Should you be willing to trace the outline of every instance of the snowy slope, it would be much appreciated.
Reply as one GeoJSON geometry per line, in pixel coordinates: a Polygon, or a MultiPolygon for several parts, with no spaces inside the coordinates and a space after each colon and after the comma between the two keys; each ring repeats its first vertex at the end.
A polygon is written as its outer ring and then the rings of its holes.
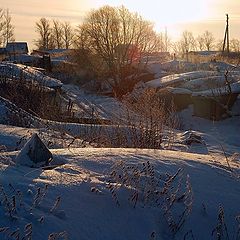
{"type": "MultiPolygon", "coordinates": [[[[15,218],[14,222],[2,205],[0,209],[1,214],[6,213],[0,220],[0,227],[10,227],[13,232],[18,226],[23,234],[23,226],[32,222],[33,234],[33,239],[41,240],[46,239],[50,233],[66,231],[70,240],[87,239],[111,240],[134,239],[142,240],[149,239],[183,239],[186,233],[191,231],[195,239],[212,239],[211,233],[218,223],[218,211],[220,203],[224,209],[226,222],[228,229],[228,234],[232,237],[237,230],[235,218],[239,213],[240,187],[237,176],[239,172],[237,163],[231,162],[232,172],[227,166],[224,158],[204,155],[155,150],[119,149],[61,149],[52,151],[56,159],[65,160],[65,164],[49,170],[35,170],[28,168],[8,165],[10,156],[14,160],[15,152],[2,154],[1,163],[0,181],[7,196],[17,196],[19,189],[21,193],[23,206],[18,205],[17,199],[16,213],[12,213],[15,218]],[[185,200],[189,200],[191,209],[181,229],[176,233],[174,238],[166,218],[171,216],[162,209],[168,201],[165,194],[159,195],[159,206],[152,201],[150,196],[146,198],[140,187],[139,198],[134,208],[133,200],[128,200],[134,192],[131,185],[118,187],[114,189],[116,195],[112,195],[107,187],[113,178],[113,169],[120,173],[126,166],[133,166],[137,169],[142,169],[144,164],[148,165],[147,161],[154,169],[154,177],[151,181],[163,190],[165,181],[178,172],[170,184],[178,197],[185,193],[186,198],[174,202],[171,208],[172,217],[176,222],[182,212],[185,200]],[[117,163],[115,167],[111,170],[112,166],[117,163]],[[40,187],[39,194],[37,188],[40,187]]],[[[148,180],[147,176],[142,178],[142,184],[147,187],[148,180]]],[[[130,169],[128,173],[132,177],[130,169]]]]}
{"type": "Polygon", "coordinates": [[[93,118],[97,118],[111,120],[117,119],[124,114],[125,108],[123,104],[121,102],[114,98],[99,95],[95,94],[89,94],[87,93],[82,89],[75,85],[69,84],[68,85],[64,84],[62,88],[65,92],[69,100],[70,98],[74,103],[74,111],[76,115],[76,116],[80,117],[93,118]]]}

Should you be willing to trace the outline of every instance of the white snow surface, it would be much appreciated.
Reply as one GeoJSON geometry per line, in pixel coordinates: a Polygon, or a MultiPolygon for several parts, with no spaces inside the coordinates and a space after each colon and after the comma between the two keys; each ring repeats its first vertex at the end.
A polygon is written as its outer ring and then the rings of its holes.
{"type": "Polygon", "coordinates": [[[146,85],[150,87],[156,88],[161,87],[165,87],[173,84],[177,84],[194,80],[203,78],[219,76],[220,74],[219,72],[211,71],[195,71],[191,72],[187,72],[179,74],[174,74],[170,75],[157,79],[147,82],[146,85]]]}
{"type": "MultiPolygon", "coordinates": [[[[223,157],[216,158],[209,155],[182,153],[172,151],[128,149],[90,149],[67,149],[51,150],[56,159],[64,159],[66,163],[53,169],[42,169],[34,170],[25,167],[9,164],[11,157],[14,161],[15,152],[2,155],[0,168],[0,180],[6,194],[15,196],[19,190],[22,195],[23,206],[17,205],[14,222],[1,206],[0,208],[1,216],[0,227],[10,227],[13,232],[18,226],[23,233],[23,226],[31,222],[33,226],[33,239],[45,240],[50,233],[66,231],[69,239],[75,240],[82,239],[116,240],[129,239],[136,239],[140,240],[151,239],[150,235],[155,235],[157,239],[183,239],[184,235],[191,229],[196,239],[210,239],[212,231],[217,226],[218,210],[220,205],[224,207],[226,224],[231,237],[236,229],[235,218],[239,213],[240,188],[239,181],[234,175],[239,174],[238,164],[231,163],[234,172],[230,172],[223,157]],[[132,187],[123,186],[116,190],[117,197],[120,205],[118,206],[107,188],[107,184],[111,167],[120,160],[127,166],[141,166],[148,161],[154,168],[155,174],[163,176],[167,174],[174,174],[179,168],[183,169],[183,176],[189,176],[194,198],[191,213],[180,231],[173,237],[169,229],[160,207],[153,204],[144,204],[140,198],[135,208],[129,199],[132,187]],[[39,204],[32,203],[36,197],[38,187],[45,189],[44,184],[48,185],[46,193],[39,204]],[[52,210],[57,197],[61,197],[57,207],[52,210]]],[[[176,212],[181,206],[181,202],[176,204],[176,212]]]]}
{"type": "Polygon", "coordinates": [[[73,109],[73,110],[76,114],[76,116],[80,117],[93,118],[97,118],[111,120],[118,119],[124,115],[126,109],[122,103],[116,99],[111,97],[103,96],[95,94],[91,94],[84,91],[84,90],[77,86],[72,84],[64,84],[62,88],[65,92],[68,99],[70,99],[74,102],[73,109]]]}
{"type": "Polygon", "coordinates": [[[57,80],[59,79],[52,78],[44,74],[35,68],[28,66],[20,64],[16,64],[8,62],[2,62],[0,65],[0,73],[1,75],[10,79],[13,78],[20,79],[22,78],[27,81],[32,81],[49,88],[60,88],[62,85],[61,81],[57,80]]]}
{"type": "MultiPolygon", "coordinates": [[[[207,239],[217,239],[215,228],[219,225],[219,209],[224,211],[224,224],[228,227],[222,230],[222,239],[227,239],[226,234],[231,239],[236,239],[239,224],[236,219],[240,212],[240,181],[240,112],[238,99],[233,108],[234,115],[230,118],[216,122],[192,116],[192,105],[178,114],[181,125],[181,130],[173,130],[173,140],[172,145],[166,146],[169,150],[118,148],[94,148],[87,146],[78,149],[78,144],[71,144],[76,137],[83,136],[85,141],[90,134],[98,136],[100,132],[113,141],[113,131],[116,135],[116,125],[104,126],[54,122],[36,118],[26,112],[22,112],[27,119],[31,120],[35,128],[20,128],[12,126],[0,125],[0,239],[13,239],[16,229],[22,239],[26,234],[26,224],[32,224],[32,240],[47,240],[51,233],[59,233],[66,236],[71,240],[87,240],[91,239],[104,240],[136,240],[207,239]],[[53,154],[53,160],[50,166],[37,169],[17,165],[16,161],[19,151],[33,133],[38,133],[53,154]],[[181,219],[181,215],[186,208],[188,214],[184,218],[183,226],[174,234],[171,230],[170,220],[177,222],[181,219]],[[183,144],[189,130],[201,139],[202,143],[194,143],[188,146],[183,144]],[[143,166],[149,166],[147,171],[143,170],[143,166]]],[[[123,117],[124,107],[115,100],[110,98],[87,94],[77,87],[70,85],[63,85],[63,89],[68,97],[76,103],[76,111],[80,111],[81,116],[91,116],[93,110],[102,118],[110,119],[123,117]]],[[[211,72],[213,79],[222,83],[222,74],[216,71],[200,71],[168,76],[157,80],[156,84],[162,83],[165,87],[170,83],[184,82],[189,88],[175,88],[176,93],[184,91],[194,91],[204,82],[211,72]]],[[[13,113],[17,107],[1,98],[0,113],[0,120],[11,107],[13,113]]],[[[127,131],[126,126],[120,126],[122,130],[127,131]]]]}
{"type": "MultiPolygon", "coordinates": [[[[219,206],[224,208],[224,219],[231,239],[236,236],[237,224],[236,218],[239,214],[240,168],[240,137],[238,133],[240,129],[240,117],[236,116],[219,122],[214,122],[192,116],[192,109],[190,108],[181,112],[182,130],[177,133],[174,147],[175,151],[167,150],[157,150],[113,148],[67,148],[60,144],[61,138],[57,139],[54,133],[55,145],[59,142],[59,149],[51,149],[53,156],[52,166],[45,168],[34,169],[14,164],[19,152],[12,147],[23,135],[29,137],[35,132],[40,130],[19,128],[4,125],[0,125],[0,145],[9,144],[8,148],[2,148],[0,155],[0,183],[9,199],[16,195],[16,210],[11,218],[8,211],[4,207],[4,201],[0,207],[0,227],[9,227],[8,234],[19,228],[23,238],[25,225],[31,223],[33,228],[32,240],[47,240],[50,233],[66,232],[68,239],[74,240],[85,239],[120,240],[124,239],[128,240],[136,239],[140,240],[151,239],[151,235],[158,239],[168,240],[175,239],[184,239],[185,234],[191,230],[195,239],[212,239],[212,232],[218,223],[219,206]],[[184,192],[185,180],[189,179],[191,185],[193,202],[191,206],[191,212],[186,218],[184,225],[174,237],[168,225],[162,207],[151,202],[145,202],[140,193],[136,206],[130,200],[135,187],[131,186],[119,185],[115,190],[116,196],[115,200],[108,187],[113,170],[120,171],[118,167],[112,167],[117,163],[127,167],[132,166],[140,168],[148,162],[154,169],[155,175],[163,187],[166,176],[173,175],[180,169],[182,174],[178,179],[182,179],[180,192],[184,192]],[[197,135],[201,136],[205,144],[194,144],[190,146],[176,145],[184,139],[184,130],[193,129],[197,135]],[[36,201],[39,187],[41,189],[40,202],[36,201]],[[22,197],[22,203],[20,206],[19,193],[22,197]],[[120,205],[116,205],[116,198],[120,205]],[[56,201],[60,201],[56,207],[56,201]]],[[[173,204],[172,212],[176,221],[182,212],[183,204],[180,200],[173,204]]],[[[45,136],[44,129],[41,136],[51,140],[51,135],[45,136]]],[[[237,102],[234,107],[239,114],[239,103],[237,102]]],[[[0,233],[0,240],[5,238],[4,232],[0,233]]],[[[0,201],[3,201],[2,193],[0,201]]]]}

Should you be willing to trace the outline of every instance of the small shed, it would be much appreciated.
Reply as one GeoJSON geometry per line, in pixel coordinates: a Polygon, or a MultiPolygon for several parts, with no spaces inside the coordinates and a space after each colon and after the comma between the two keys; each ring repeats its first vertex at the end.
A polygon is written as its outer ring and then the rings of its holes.
{"type": "Polygon", "coordinates": [[[216,120],[217,121],[225,118],[228,117],[228,110],[232,107],[236,100],[238,96],[238,93],[230,93],[232,94],[227,94],[216,96],[218,97],[206,96],[194,96],[192,97],[193,101],[193,114],[196,116],[212,120],[216,120]]]}
{"type": "Polygon", "coordinates": [[[8,56],[15,56],[23,54],[28,54],[29,50],[28,51],[28,46],[27,42],[11,42],[7,43],[6,47],[6,51],[8,56]]]}
{"type": "Polygon", "coordinates": [[[157,93],[157,97],[158,95],[159,100],[165,104],[166,109],[168,109],[172,107],[172,103],[176,111],[180,111],[186,108],[191,104],[192,104],[192,99],[191,97],[192,91],[191,91],[187,89],[177,88],[169,87],[168,87],[160,89],[157,93]]]}

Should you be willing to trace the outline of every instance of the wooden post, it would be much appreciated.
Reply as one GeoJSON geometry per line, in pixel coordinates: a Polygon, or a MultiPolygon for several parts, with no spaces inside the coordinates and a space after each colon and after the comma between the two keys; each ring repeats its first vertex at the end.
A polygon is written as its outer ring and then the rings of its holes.
{"type": "Polygon", "coordinates": [[[224,37],[223,48],[222,52],[224,53],[225,49],[226,46],[226,50],[228,54],[229,52],[229,17],[227,13],[226,15],[226,19],[227,17],[226,22],[226,26],[225,33],[224,37]],[[226,45],[227,43],[227,47],[226,45]]]}

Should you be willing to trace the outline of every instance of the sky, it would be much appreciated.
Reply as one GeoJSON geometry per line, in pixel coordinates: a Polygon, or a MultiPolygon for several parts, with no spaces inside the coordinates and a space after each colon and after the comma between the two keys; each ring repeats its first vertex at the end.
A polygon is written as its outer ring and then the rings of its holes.
{"type": "Polygon", "coordinates": [[[185,30],[191,31],[196,36],[208,30],[214,33],[215,37],[219,39],[223,38],[224,34],[226,19],[225,14],[229,13],[230,33],[230,38],[240,38],[240,0],[0,0],[0,4],[1,8],[8,8],[12,16],[13,24],[15,28],[16,41],[28,41],[30,48],[34,48],[34,41],[37,37],[35,30],[35,24],[42,16],[51,19],[58,19],[64,21],[68,21],[75,25],[81,24],[87,12],[92,9],[96,9],[104,5],[118,6],[123,5],[133,12],[137,12],[146,19],[154,22],[156,31],[163,32],[167,29],[168,34],[172,40],[176,40],[180,37],[182,32],[185,30]]]}

